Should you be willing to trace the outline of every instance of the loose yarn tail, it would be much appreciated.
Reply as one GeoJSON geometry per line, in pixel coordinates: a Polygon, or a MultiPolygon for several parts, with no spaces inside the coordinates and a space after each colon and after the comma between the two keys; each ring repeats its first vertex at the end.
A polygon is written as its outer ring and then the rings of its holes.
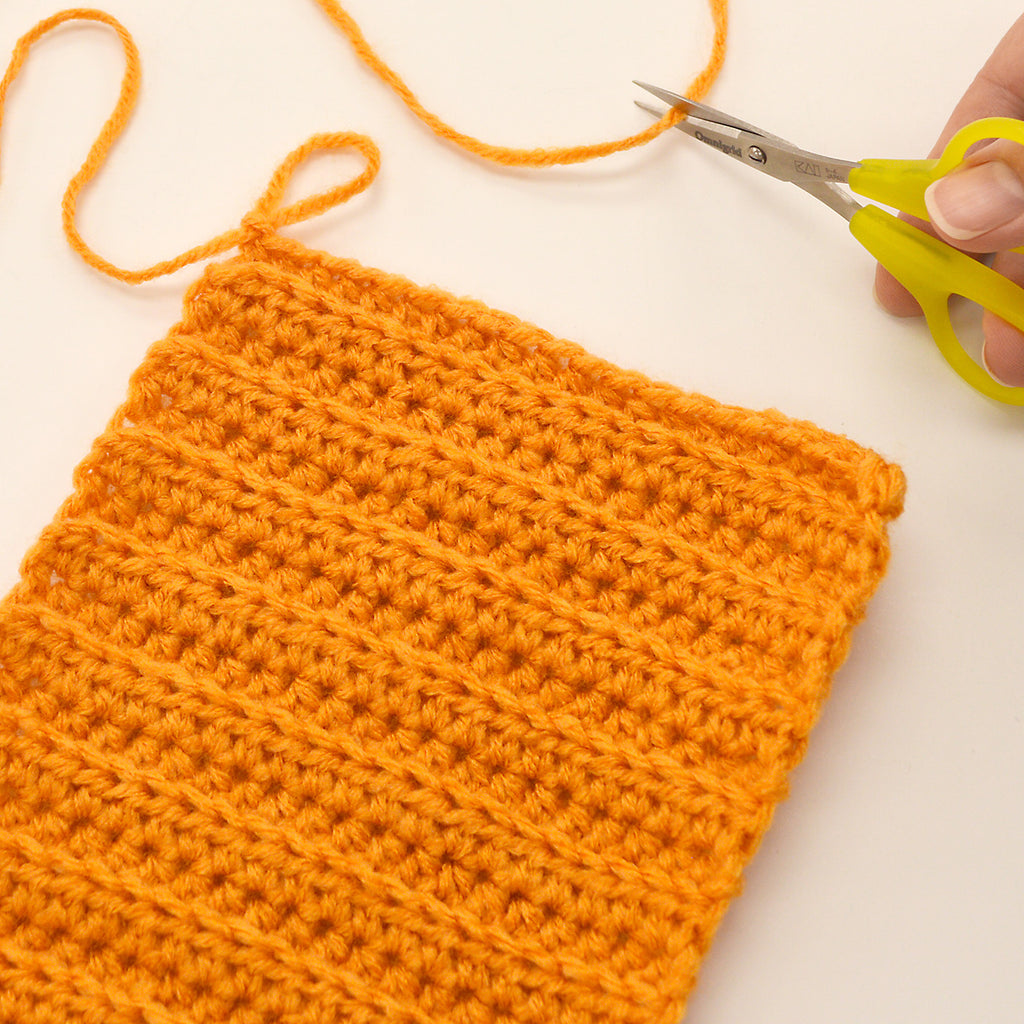
{"type": "MultiPolygon", "coordinates": [[[[562,147],[526,149],[493,145],[459,131],[425,108],[408,85],[371,47],[355,20],[334,0],[315,0],[324,12],[348,39],[362,62],[393,89],[411,111],[438,136],[477,156],[501,165],[540,167],[584,162],[646,144],[677,123],[680,115],[672,111],[643,131],[623,138],[600,143],[562,147]]],[[[728,0],[708,0],[714,28],[711,52],[704,68],[683,93],[690,99],[699,100],[705,96],[721,69],[725,58],[728,27],[728,0]]]]}
{"type": "Polygon", "coordinates": [[[77,204],[82,191],[94,177],[126,125],[137,101],[141,77],[141,62],[138,50],[130,33],[115,17],[99,9],[75,8],[63,11],[41,21],[17,42],[6,72],[0,83],[0,128],[8,90],[24,64],[33,44],[55,28],[72,21],[89,21],[108,26],[119,36],[125,56],[125,69],[114,110],[103,126],[80,169],[69,182],[62,201],[63,229],[70,245],[87,263],[108,276],[127,283],[136,284],[170,274],[197,261],[222,253],[243,243],[257,227],[271,230],[306,219],[346,200],[369,185],[379,168],[379,152],[372,140],[354,133],[330,133],[315,135],[291,153],[278,168],[262,197],[243,223],[173,257],[139,270],[130,270],[117,266],[100,255],[85,242],[76,226],[77,204]],[[289,179],[301,162],[315,150],[353,148],[361,152],[366,162],[365,170],[349,182],[282,208],[280,202],[289,179]]]}
{"type": "MultiPolygon", "coordinates": [[[[137,101],[141,77],[141,58],[131,34],[116,18],[104,11],[91,8],[73,8],[55,14],[41,21],[18,40],[0,86],[0,128],[8,90],[20,71],[34,43],[59,26],[72,21],[91,21],[107,26],[119,36],[125,56],[125,68],[117,101],[82,165],[67,186],[62,203],[62,225],[70,246],[91,266],[116,280],[136,284],[173,273],[188,265],[239,246],[257,230],[272,230],[316,215],[350,198],[370,185],[379,167],[379,151],[371,139],[354,133],[328,133],[313,136],[286,158],[276,171],[266,192],[243,223],[173,257],[136,271],[122,268],[101,256],[85,242],[76,226],[77,203],[84,188],[93,180],[126,125],[137,101]],[[284,207],[279,206],[285,186],[299,164],[315,150],[355,148],[367,161],[364,171],[349,182],[284,207]]],[[[425,108],[407,84],[370,46],[355,20],[334,0],[315,0],[329,19],[349,40],[359,58],[399,95],[410,111],[440,137],[481,158],[501,165],[539,167],[583,162],[646,144],[677,122],[680,115],[672,111],[640,133],[605,142],[564,147],[524,149],[493,145],[459,131],[425,108]]],[[[708,0],[715,29],[709,61],[687,89],[687,96],[698,100],[705,95],[724,62],[728,24],[728,0],[708,0]]]]}

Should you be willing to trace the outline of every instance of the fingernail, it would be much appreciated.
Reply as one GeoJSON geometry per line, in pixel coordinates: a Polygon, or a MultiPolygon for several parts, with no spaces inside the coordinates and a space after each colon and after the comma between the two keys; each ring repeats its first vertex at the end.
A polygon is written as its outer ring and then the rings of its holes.
{"type": "Polygon", "coordinates": [[[1001,161],[995,160],[954,172],[933,183],[925,192],[925,203],[932,222],[945,234],[957,240],[969,240],[1003,226],[1024,213],[1024,185],[1010,167],[1001,161]]]}
{"type": "Polygon", "coordinates": [[[982,348],[982,361],[989,375],[998,383],[1011,387],[1024,387],[1024,344],[1002,344],[989,342],[982,348]]]}

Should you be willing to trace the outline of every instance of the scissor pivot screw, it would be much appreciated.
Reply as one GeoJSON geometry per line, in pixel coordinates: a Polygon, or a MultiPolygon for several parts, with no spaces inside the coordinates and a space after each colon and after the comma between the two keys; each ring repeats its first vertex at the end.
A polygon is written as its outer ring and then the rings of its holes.
{"type": "Polygon", "coordinates": [[[748,150],[748,157],[754,162],[761,164],[767,163],[767,155],[759,146],[751,146],[748,150]]]}

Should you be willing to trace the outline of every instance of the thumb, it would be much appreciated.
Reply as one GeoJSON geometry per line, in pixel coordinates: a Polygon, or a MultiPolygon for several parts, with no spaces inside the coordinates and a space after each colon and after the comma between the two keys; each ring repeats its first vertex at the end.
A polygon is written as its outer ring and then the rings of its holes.
{"type": "Polygon", "coordinates": [[[930,186],[925,195],[925,201],[933,227],[944,239],[962,250],[977,253],[989,253],[1024,245],[1024,146],[1005,140],[998,140],[969,156],[962,165],[930,186]]]}
{"type": "MultiPolygon", "coordinates": [[[[975,152],[958,168],[929,187],[924,197],[933,228],[950,243],[963,250],[974,253],[996,253],[992,269],[1024,286],[1024,256],[1008,251],[1024,244],[1024,146],[1001,139],[975,152]]],[[[986,313],[983,323],[985,338],[983,360],[990,374],[1002,383],[1014,386],[1024,386],[1024,335],[992,314],[986,313]]]]}

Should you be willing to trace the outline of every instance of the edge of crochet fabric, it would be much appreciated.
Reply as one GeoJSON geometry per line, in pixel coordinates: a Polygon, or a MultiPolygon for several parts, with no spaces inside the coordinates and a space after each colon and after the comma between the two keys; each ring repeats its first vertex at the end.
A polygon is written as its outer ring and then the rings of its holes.
{"type": "Polygon", "coordinates": [[[206,271],[187,296],[182,321],[148,352],[122,407],[76,473],[74,493],[24,561],[22,580],[0,606],[0,1021],[379,1022],[676,1022],[715,928],[769,822],[888,556],[886,525],[902,508],[902,473],[855,443],[776,413],[734,409],[621,370],[512,316],[268,235],[206,271]]]}

